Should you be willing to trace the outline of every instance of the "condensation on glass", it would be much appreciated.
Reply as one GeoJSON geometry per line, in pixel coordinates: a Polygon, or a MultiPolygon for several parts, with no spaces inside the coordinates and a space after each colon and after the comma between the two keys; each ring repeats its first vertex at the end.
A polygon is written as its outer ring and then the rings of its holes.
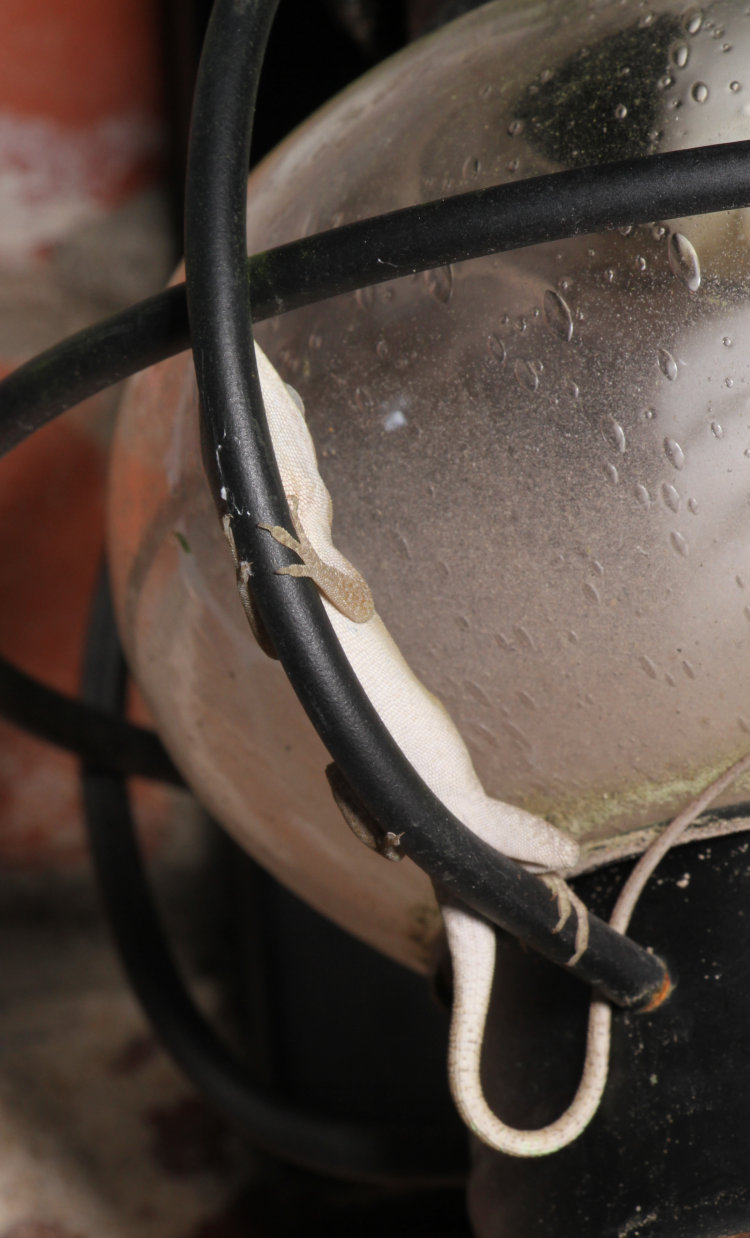
{"type": "MultiPolygon", "coordinates": [[[[257,336],[283,377],[301,393],[335,509],[334,539],[371,582],[378,608],[413,667],[454,716],[489,792],[542,814],[586,840],[607,838],[668,817],[692,790],[750,745],[750,346],[748,212],[661,221],[475,261],[362,290],[260,325],[257,336]]],[[[573,166],[750,136],[749,34],[743,4],[558,3],[530,7],[520,2],[489,4],[403,52],[347,91],[290,138],[251,178],[249,236],[252,251],[397,207],[573,166]]],[[[110,544],[118,611],[129,659],[171,751],[204,803],[273,873],[352,931],[413,966],[423,966],[438,923],[429,883],[412,865],[387,865],[352,839],[330,800],[323,774],[326,756],[282,677],[251,639],[235,589],[231,560],[202,477],[192,365],[182,356],[133,381],[123,403],[112,467],[110,544]]]]}

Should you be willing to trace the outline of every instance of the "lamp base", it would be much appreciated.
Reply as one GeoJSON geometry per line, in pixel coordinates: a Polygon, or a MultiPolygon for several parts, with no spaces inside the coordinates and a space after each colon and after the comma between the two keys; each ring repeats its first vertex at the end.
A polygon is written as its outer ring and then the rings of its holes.
{"type": "MultiPolygon", "coordinates": [[[[582,1137],[561,1152],[538,1160],[516,1160],[477,1146],[470,1186],[470,1208],[477,1238],[548,1238],[552,1234],[591,1238],[721,1238],[750,1231],[750,1062],[744,1031],[750,1022],[750,953],[747,946],[747,911],[750,892],[750,841],[743,835],[684,846],[670,853],[645,891],[633,920],[632,935],[666,959],[675,987],[670,999],[654,1012],[615,1014],[610,1078],[600,1110],[582,1137]]],[[[513,1125],[540,1126],[556,1117],[568,1103],[580,1076],[588,997],[575,981],[506,939],[500,944],[495,988],[485,1044],[486,1092],[491,1105],[513,1125]]],[[[605,917],[630,867],[621,863],[576,882],[576,888],[591,909],[605,917]]]]}

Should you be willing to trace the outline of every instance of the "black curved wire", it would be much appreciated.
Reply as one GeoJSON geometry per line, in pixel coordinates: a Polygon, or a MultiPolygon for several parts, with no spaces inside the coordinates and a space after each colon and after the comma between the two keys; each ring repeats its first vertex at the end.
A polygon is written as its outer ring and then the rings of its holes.
{"type": "MultiPolygon", "coordinates": [[[[216,321],[195,338],[216,483],[229,480],[228,501],[240,550],[260,546],[259,602],[299,693],[338,762],[387,828],[407,826],[406,848],[438,880],[454,888],[465,901],[517,932],[528,902],[533,923],[545,921],[535,882],[461,828],[403,764],[333,645],[313,588],[296,581],[294,592],[271,574],[282,558],[267,539],[259,543],[238,505],[248,487],[232,448],[216,463],[217,433],[233,417],[241,451],[246,451],[263,519],[286,517],[268,444],[254,364],[243,333],[249,321],[238,221],[245,219],[235,159],[225,141],[212,166],[225,162],[217,196],[211,184],[201,196],[193,175],[192,317],[217,310],[216,321]],[[202,249],[224,192],[218,248],[221,261],[213,293],[202,249]],[[226,384],[216,380],[215,348],[228,342],[226,384]],[[495,888],[502,881],[509,893],[508,915],[498,909],[495,888]],[[226,207],[240,206],[231,228],[226,207]]],[[[509,248],[625,224],[746,206],[750,197],[749,143],[735,143],[534,179],[400,211],[293,243],[250,260],[250,278],[256,319],[400,275],[509,248]]],[[[226,1111],[260,1131],[260,1141],[280,1154],[329,1171],[392,1177],[397,1171],[443,1177],[456,1163],[431,1132],[378,1132],[320,1122],[285,1108],[258,1092],[194,1008],[163,941],[133,836],[123,780],[111,771],[112,755],[86,729],[111,720],[104,710],[122,702],[123,669],[119,650],[105,671],[95,651],[87,661],[86,684],[94,708],[66,699],[0,662],[0,689],[8,699],[25,696],[32,727],[35,713],[68,709],[50,720],[46,737],[58,742],[70,725],[78,728],[89,762],[84,782],[95,857],[130,977],[177,1059],[226,1111]]],[[[188,346],[185,289],[177,286],[61,343],[0,382],[0,454],[82,398],[188,346]]],[[[254,76],[244,97],[250,101],[275,3],[218,2],[220,28],[210,51],[215,71],[245,62],[254,76]],[[229,8],[235,20],[234,35],[251,32],[254,42],[231,58],[229,8]]],[[[646,970],[638,947],[608,955],[611,943],[594,921],[587,977],[619,1000],[631,1002],[659,982],[658,963],[646,970]]],[[[231,136],[243,138],[243,118],[217,78],[216,99],[206,87],[193,155],[198,169],[210,163],[205,146],[225,119],[231,136]]],[[[119,758],[122,771],[164,768],[153,777],[179,778],[155,737],[143,731],[144,751],[119,758]]],[[[136,729],[123,724],[118,745],[132,743],[136,729]]],[[[558,957],[571,949],[567,935],[560,935],[558,957]]]]}
{"type": "Polygon", "coordinates": [[[74,753],[98,768],[139,776],[181,786],[184,781],[155,732],[128,722],[59,692],[17,668],[0,656],[0,715],[39,738],[74,753]]]}
{"type": "MultiPolygon", "coordinates": [[[[257,1085],[247,1067],[233,1055],[196,1006],[179,973],[163,933],[137,843],[126,785],[121,774],[87,765],[81,770],[85,817],[94,866],[121,960],[131,983],[160,1040],[186,1074],[220,1111],[242,1126],[255,1143],[281,1158],[327,1174],[368,1181],[432,1184],[460,1183],[466,1172],[466,1138],[458,1121],[454,1128],[412,1124],[371,1126],[328,1119],[301,1111],[257,1085]]],[[[123,707],[126,670],[116,630],[106,575],[102,573],[92,609],[84,661],[82,693],[94,708],[117,715],[123,707]]]]}
{"type": "MultiPolygon", "coordinates": [[[[185,226],[186,284],[195,366],[201,400],[204,461],[220,513],[229,518],[239,559],[253,563],[253,598],[294,689],[345,779],[384,829],[401,834],[404,850],[437,884],[558,963],[565,963],[575,953],[575,916],[556,933],[557,910],[546,886],[471,833],[429,790],[404,757],[359,684],[333,632],[313,582],[276,574],[290,554],[258,528],[259,521],[292,527],[267,427],[253,348],[250,298],[246,275],[245,230],[248,161],[255,95],[266,41],[278,0],[239,4],[234,0],[216,0],[206,36],[195,92],[187,175],[185,226]]],[[[620,1004],[638,1004],[664,986],[664,964],[592,916],[589,947],[574,971],[620,1004]]]]}
{"type": "MultiPolygon", "coordinates": [[[[517,181],[395,211],[295,241],[247,259],[254,317],[256,321],[359,288],[444,265],[537,243],[649,221],[741,208],[750,202],[750,142],[745,141],[667,153],[517,181]]],[[[191,346],[184,285],[180,283],[62,341],[15,370],[0,383],[0,456],[64,411],[106,387],[191,346]]]]}
{"type": "MultiPolygon", "coordinates": [[[[256,320],[365,286],[434,267],[545,240],[680,214],[695,214],[744,206],[750,197],[750,142],[740,142],[658,155],[501,185],[385,214],[287,244],[247,260],[256,320]]],[[[190,337],[184,285],[176,285],[66,339],[14,371],[0,383],[0,456],[57,415],[102,389],[189,347],[190,337]]],[[[107,718],[31,679],[7,661],[0,663],[0,713],[40,737],[75,752],[102,760],[107,750],[112,768],[177,783],[179,776],[154,735],[145,740],[124,721],[114,727],[107,718]]]]}

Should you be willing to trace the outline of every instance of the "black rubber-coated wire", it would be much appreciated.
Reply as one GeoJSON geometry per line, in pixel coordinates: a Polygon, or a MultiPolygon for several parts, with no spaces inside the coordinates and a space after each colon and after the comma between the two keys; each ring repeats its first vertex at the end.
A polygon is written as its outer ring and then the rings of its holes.
{"type": "Polygon", "coordinates": [[[71,752],[98,767],[181,786],[185,783],[155,732],[110,715],[53,689],[0,656],[0,715],[39,738],[71,752]]]}
{"type": "MultiPolygon", "coordinates": [[[[383,280],[513,247],[632,223],[742,207],[750,200],[747,143],[735,143],[540,178],[411,208],[299,241],[250,260],[250,275],[257,319],[383,280]]],[[[122,704],[124,670],[110,612],[108,671],[94,621],[85,678],[93,709],[59,696],[7,664],[0,665],[1,690],[35,730],[34,714],[51,707],[53,716],[43,736],[62,743],[71,727],[90,761],[108,770],[88,768],[83,781],[95,860],[130,977],[163,1038],[197,1083],[225,1109],[251,1128],[265,1146],[303,1163],[355,1175],[412,1172],[415,1148],[424,1153],[428,1173],[444,1177],[429,1131],[407,1136],[405,1149],[371,1131],[320,1122],[298,1114],[257,1093],[245,1073],[216,1038],[190,1000],[163,941],[135,842],[123,778],[112,771],[113,756],[86,731],[95,721],[107,726],[110,741],[119,733],[107,710],[122,704]]],[[[0,384],[0,455],[70,406],[107,386],[188,346],[184,288],[177,286],[72,337],[21,367],[0,384]]],[[[120,769],[175,781],[179,778],[154,736],[142,731],[145,753],[117,758],[120,769]]],[[[446,851],[446,865],[468,841],[446,814],[437,823],[454,831],[446,851]]],[[[302,605],[303,629],[321,627],[311,593],[302,605]]],[[[126,748],[140,729],[123,724],[117,744],[126,748]]],[[[325,662],[342,672],[324,634],[320,642],[325,662]]],[[[286,624],[278,633],[279,645],[295,650],[286,624]]],[[[262,22],[270,23],[274,4],[255,6],[262,22]]],[[[399,805],[403,825],[414,796],[408,792],[399,805]]],[[[276,609],[273,587],[263,590],[269,614],[276,609]]],[[[251,404],[260,404],[250,361],[251,404]]],[[[395,800],[405,775],[396,759],[395,800]]],[[[360,764],[355,754],[349,766],[356,782],[360,764]]],[[[320,723],[323,734],[327,729],[325,692],[320,723]]],[[[219,475],[232,475],[231,461],[225,461],[219,475]]],[[[270,508],[279,511],[278,497],[269,492],[270,508]]],[[[480,849],[470,862],[492,859],[480,849]]],[[[344,696],[352,696],[344,674],[344,696]]],[[[456,874],[437,872],[446,881],[456,874]]],[[[264,450],[262,430],[256,446],[264,450]]],[[[481,889],[473,903],[481,907],[481,889]]],[[[237,272],[245,265],[238,254],[237,272]]]]}
{"type": "MultiPolygon", "coordinates": [[[[625,161],[497,186],[385,214],[296,241],[248,259],[254,316],[258,320],[355,289],[430,268],[543,241],[662,218],[740,208],[750,199],[750,142],[737,142],[625,161]]],[[[191,345],[184,285],[176,285],[66,339],[16,369],[0,383],[0,455],[6,453],[47,422],[106,387],[183,350],[191,345]]],[[[124,772],[179,782],[179,778],[155,735],[144,740],[125,723],[111,729],[107,720],[45,685],[32,683],[7,661],[0,666],[0,714],[43,738],[87,757],[110,752],[110,764],[124,772]]]]}
{"type": "MultiPolygon", "coordinates": [[[[94,866],[124,969],[159,1039],[190,1079],[221,1112],[240,1125],[256,1144],[282,1159],[323,1173],[363,1181],[432,1184],[460,1183],[466,1172],[466,1138],[457,1120],[455,1128],[410,1123],[384,1126],[334,1120],[302,1111],[258,1085],[245,1065],[228,1049],[196,1006],[179,973],[161,927],[138,846],[125,782],[121,774],[87,765],[82,770],[84,812],[94,866]]],[[[82,692],[93,708],[117,715],[123,707],[126,670],[119,643],[106,576],[103,572],[92,609],[84,661],[82,692]]]]}
{"type": "MultiPolygon", "coordinates": [[[[204,460],[220,514],[228,515],[239,559],[252,564],[253,598],[294,689],[345,779],[384,829],[401,835],[403,850],[442,888],[558,963],[564,963],[575,953],[575,915],[556,933],[557,907],[544,884],[478,838],[444,807],[407,762],[359,684],[333,632],[313,582],[276,574],[291,555],[257,526],[260,521],[292,527],[268,432],[253,348],[250,298],[246,272],[246,218],[247,170],[255,95],[266,41],[278,0],[258,0],[254,3],[216,0],[205,39],[195,90],[187,173],[185,225],[186,286],[196,374],[201,399],[204,460]]],[[[592,915],[588,948],[574,971],[620,1005],[636,1005],[652,998],[665,984],[665,968],[660,961],[592,915]]]]}
{"type": "MultiPolygon", "coordinates": [[[[750,203],[750,141],[666,153],[518,181],[402,209],[302,239],[251,257],[247,262],[256,321],[359,288],[444,265],[538,243],[661,219],[737,209],[750,203]]],[[[98,391],[191,346],[184,285],[176,285],[64,340],[25,363],[0,382],[0,456],[50,420],[98,391]]]]}

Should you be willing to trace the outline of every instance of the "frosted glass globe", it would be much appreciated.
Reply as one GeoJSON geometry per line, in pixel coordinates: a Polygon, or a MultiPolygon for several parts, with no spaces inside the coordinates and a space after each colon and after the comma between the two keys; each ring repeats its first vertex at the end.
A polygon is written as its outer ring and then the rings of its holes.
{"type": "MultiPolygon", "coordinates": [[[[489,792],[545,815],[586,841],[608,838],[664,818],[750,744],[750,346],[748,213],[739,212],[665,221],[464,263],[343,296],[259,325],[258,338],[282,374],[301,394],[335,510],[334,539],[372,585],[377,606],[413,668],[451,711],[489,792]]],[[[675,3],[503,2],[485,5],[383,64],[310,120],[255,172],[250,182],[249,245],[251,252],[365,216],[474,187],[616,158],[750,137],[750,84],[742,79],[750,48],[744,5],[725,0],[687,11],[675,3]]],[[[281,879],[348,928],[413,966],[423,966],[438,924],[429,884],[410,863],[388,866],[349,837],[327,795],[324,753],[275,666],[254,647],[235,593],[232,567],[201,471],[192,366],[183,356],[135,380],[124,399],[113,459],[110,545],[118,610],[128,656],[170,750],[203,801],[281,879]]]]}

